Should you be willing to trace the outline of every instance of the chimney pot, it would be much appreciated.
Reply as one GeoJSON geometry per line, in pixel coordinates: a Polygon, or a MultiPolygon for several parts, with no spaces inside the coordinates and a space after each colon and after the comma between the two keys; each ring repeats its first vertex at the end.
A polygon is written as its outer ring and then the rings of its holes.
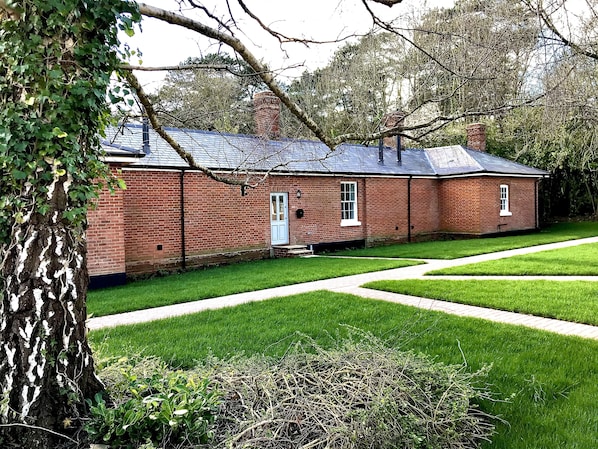
{"type": "Polygon", "coordinates": [[[260,136],[267,138],[271,138],[275,139],[280,137],[280,100],[272,91],[264,91],[254,94],[254,104],[256,127],[256,133],[260,136]]]}
{"type": "Polygon", "coordinates": [[[486,126],[482,123],[474,123],[467,125],[466,129],[467,135],[467,147],[478,151],[485,152],[486,150],[486,126]]]}
{"type": "MultiPolygon", "coordinates": [[[[405,113],[401,111],[395,111],[385,116],[383,126],[385,130],[388,129],[394,128],[398,126],[402,127],[404,123],[405,113]]],[[[397,149],[397,136],[393,136],[389,137],[384,137],[384,146],[392,148],[397,149]]]]}

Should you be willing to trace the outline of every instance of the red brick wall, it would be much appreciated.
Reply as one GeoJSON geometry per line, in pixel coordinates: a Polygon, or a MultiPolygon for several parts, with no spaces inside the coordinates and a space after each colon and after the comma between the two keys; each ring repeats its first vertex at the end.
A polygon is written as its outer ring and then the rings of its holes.
{"type": "Polygon", "coordinates": [[[484,178],[482,185],[483,192],[481,206],[481,233],[489,233],[513,231],[532,229],[537,227],[534,203],[536,184],[535,179],[521,178],[484,178]],[[512,215],[508,216],[500,216],[500,184],[509,185],[509,209],[512,215]]]}
{"type": "Polygon", "coordinates": [[[185,208],[186,251],[189,256],[225,251],[248,250],[259,248],[265,248],[269,246],[270,231],[269,210],[269,192],[266,186],[246,190],[246,195],[242,197],[240,187],[227,185],[210,179],[203,175],[196,172],[186,172],[185,177],[185,208]]]}
{"type": "MultiPolygon", "coordinates": [[[[264,250],[269,247],[269,202],[267,190],[263,187],[248,189],[246,196],[241,196],[240,187],[227,185],[209,179],[204,175],[197,172],[185,172],[184,177],[185,257],[187,265],[221,262],[227,259],[203,257],[207,255],[246,251],[264,250]]],[[[183,258],[181,218],[181,171],[127,170],[124,175],[128,186],[125,199],[127,206],[125,213],[127,264],[127,273],[137,273],[181,267],[183,258]]]]}
{"type": "MultiPolygon", "coordinates": [[[[290,236],[290,244],[306,244],[325,243],[366,239],[371,243],[382,241],[395,241],[406,240],[408,233],[407,189],[408,179],[394,178],[306,177],[294,177],[272,176],[269,181],[269,187],[272,192],[280,191],[289,193],[290,236]],[[341,226],[340,191],[340,182],[356,182],[358,194],[358,216],[361,226],[341,226]],[[304,209],[304,218],[296,218],[296,209],[304,209]],[[296,198],[297,190],[301,190],[301,199],[296,198]]],[[[413,235],[433,233],[438,230],[438,198],[434,180],[414,179],[411,182],[411,231],[413,235]]]]}
{"type": "Polygon", "coordinates": [[[480,178],[453,178],[439,181],[440,227],[440,232],[457,233],[467,233],[478,234],[480,229],[480,178]]]}
{"type": "MultiPolygon", "coordinates": [[[[232,260],[267,257],[270,253],[270,192],[287,192],[289,201],[289,244],[312,244],[359,240],[365,240],[369,243],[406,240],[408,235],[408,179],[292,176],[272,176],[262,185],[242,196],[238,186],[229,186],[209,179],[201,173],[188,171],[184,174],[185,212],[185,253],[188,267],[232,260]],[[359,226],[341,226],[340,185],[344,181],[357,181],[359,226]],[[304,209],[304,216],[298,219],[295,212],[304,209]],[[301,190],[301,198],[297,198],[297,190],[301,190]]],[[[111,197],[106,191],[102,193],[99,209],[89,214],[89,268],[91,276],[126,271],[128,275],[181,267],[182,259],[180,188],[181,171],[138,170],[124,169],[122,174],[128,189],[111,197]]],[[[479,177],[441,180],[431,179],[411,179],[411,236],[414,240],[441,232],[480,234],[535,228],[534,197],[535,179],[479,177]],[[499,217],[499,184],[509,184],[511,217],[499,217]]]]}
{"type": "Polygon", "coordinates": [[[534,202],[536,185],[535,179],[523,178],[480,177],[476,178],[457,178],[440,181],[440,232],[475,234],[485,234],[532,229],[536,228],[535,206],[534,202]],[[500,216],[500,184],[509,185],[510,206],[511,216],[500,216]]]}
{"type": "Polygon", "coordinates": [[[411,225],[411,238],[436,232],[438,228],[438,198],[435,180],[419,179],[407,179],[371,178],[366,180],[367,234],[369,243],[397,241],[404,241],[409,237],[409,225],[411,225]],[[411,216],[409,221],[409,207],[408,200],[409,182],[410,184],[410,210],[411,216]]]}
{"type": "Polygon", "coordinates": [[[271,192],[288,192],[289,196],[290,238],[290,244],[309,244],[358,240],[365,238],[365,218],[367,214],[365,208],[364,183],[363,179],[337,177],[329,177],[271,176],[268,181],[268,187],[271,192]],[[358,196],[357,207],[358,220],[362,222],[362,226],[353,226],[341,227],[340,183],[349,181],[357,183],[357,192],[358,196]],[[296,218],[296,209],[303,209],[305,215],[301,218],[296,218]],[[297,198],[296,194],[297,190],[301,190],[301,198],[297,198]]]}
{"type": "Polygon", "coordinates": [[[408,233],[407,204],[407,179],[370,178],[366,180],[365,185],[366,207],[366,227],[368,240],[368,244],[373,244],[383,241],[394,241],[406,240],[408,233]]]}
{"type": "Polygon", "coordinates": [[[167,261],[174,262],[180,259],[181,252],[180,237],[180,215],[179,172],[173,171],[123,170],[123,177],[126,183],[124,221],[125,219],[125,241],[127,273],[142,271],[154,271],[160,269],[167,261]]]}
{"type": "Polygon", "coordinates": [[[88,249],[87,262],[90,275],[95,276],[125,273],[125,239],[124,235],[125,231],[123,211],[123,202],[124,196],[123,191],[118,190],[112,194],[105,188],[100,194],[98,201],[99,206],[91,209],[88,214],[88,226],[87,233],[88,249]]]}
{"type": "Polygon", "coordinates": [[[426,235],[437,232],[439,228],[440,218],[438,190],[438,181],[433,179],[412,179],[411,186],[411,230],[412,236],[426,235]]]}

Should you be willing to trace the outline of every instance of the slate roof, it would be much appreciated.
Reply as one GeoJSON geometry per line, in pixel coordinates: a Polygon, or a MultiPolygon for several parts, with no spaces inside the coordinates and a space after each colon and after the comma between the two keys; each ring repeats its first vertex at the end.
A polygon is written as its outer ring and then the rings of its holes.
{"type": "MultiPolygon", "coordinates": [[[[516,176],[545,177],[548,172],[527,166],[458,145],[425,149],[406,149],[401,152],[402,165],[397,164],[396,150],[384,147],[384,164],[378,162],[378,147],[353,144],[342,144],[333,152],[319,141],[290,139],[268,140],[254,136],[172,128],[164,128],[187,152],[191,153],[197,163],[212,170],[270,171],[286,174],[319,174],[389,176],[432,176],[436,177],[475,174],[506,174],[516,176]]],[[[150,153],[128,165],[133,167],[185,169],[189,165],[151,128],[149,134],[150,153]]],[[[142,125],[129,124],[124,127],[107,129],[103,146],[107,151],[122,150],[142,155],[142,125]]]]}

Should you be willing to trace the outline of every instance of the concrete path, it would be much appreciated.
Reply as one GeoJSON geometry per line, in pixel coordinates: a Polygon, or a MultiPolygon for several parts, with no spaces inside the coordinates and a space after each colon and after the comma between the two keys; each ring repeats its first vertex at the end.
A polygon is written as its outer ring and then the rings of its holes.
{"type": "MultiPolygon", "coordinates": [[[[499,252],[450,260],[426,260],[426,264],[305,283],[225,296],[198,301],[90,319],[87,326],[91,330],[145,322],[208,310],[234,306],[245,303],[319,290],[327,290],[352,294],[368,298],[393,302],[457,315],[481,318],[493,321],[531,327],[566,335],[574,335],[586,338],[598,339],[598,326],[592,326],[527,315],[398,294],[361,288],[364,283],[377,280],[397,279],[414,279],[424,277],[425,273],[433,270],[555,249],[590,243],[598,243],[598,237],[582,239],[499,252]]],[[[483,277],[463,276],[434,276],[434,279],[520,279],[585,280],[598,281],[598,276],[528,276],[524,277],[506,276],[487,276],[483,277]]]]}

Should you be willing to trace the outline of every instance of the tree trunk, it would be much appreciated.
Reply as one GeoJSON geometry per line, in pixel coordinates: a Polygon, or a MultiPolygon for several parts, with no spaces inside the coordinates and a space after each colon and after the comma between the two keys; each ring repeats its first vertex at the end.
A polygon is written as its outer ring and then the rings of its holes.
{"type": "MultiPolygon", "coordinates": [[[[83,226],[75,227],[63,218],[70,181],[66,174],[55,178],[48,194],[51,209],[44,215],[33,211],[33,205],[15,224],[12,230],[10,243],[3,248],[1,273],[4,286],[0,308],[0,399],[0,423],[11,425],[3,428],[10,441],[17,441],[22,448],[50,448],[65,441],[54,432],[69,433],[69,427],[77,427],[83,399],[91,397],[103,387],[94,372],[94,365],[86,335],[86,294],[88,282],[86,263],[86,244],[83,226]]],[[[26,191],[23,197],[30,199],[29,204],[35,204],[34,198],[26,191]]]]}

